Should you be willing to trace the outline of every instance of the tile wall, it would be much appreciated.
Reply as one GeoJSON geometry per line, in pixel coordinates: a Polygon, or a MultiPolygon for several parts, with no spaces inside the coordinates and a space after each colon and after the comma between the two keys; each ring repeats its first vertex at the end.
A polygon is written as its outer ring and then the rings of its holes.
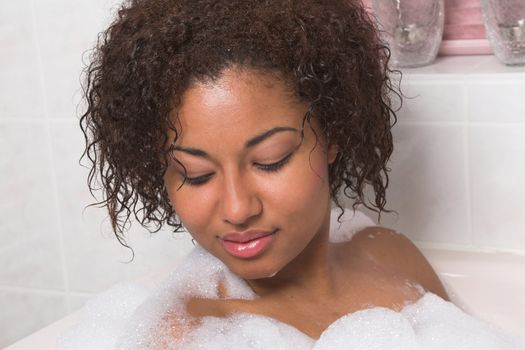
{"type": "Polygon", "coordinates": [[[145,230],[136,227],[130,232],[128,241],[135,250],[135,260],[129,264],[130,252],[119,245],[112,235],[104,211],[94,208],[84,208],[93,201],[86,188],[87,170],[77,164],[83,149],[83,137],[78,126],[78,106],[80,99],[80,75],[83,52],[92,47],[98,32],[104,28],[117,1],[99,0],[28,0],[0,1],[0,349],[77,309],[94,293],[108,288],[119,281],[137,277],[177,261],[192,247],[190,237],[179,234],[175,236],[166,230],[150,236],[145,230]]]}
{"type": "MultiPolygon", "coordinates": [[[[192,247],[189,238],[164,231],[151,236],[137,226],[130,232],[128,240],[135,250],[135,261],[130,264],[123,263],[131,256],[111,235],[104,212],[95,208],[83,209],[93,201],[86,189],[87,170],[77,165],[84,141],[78,127],[79,79],[83,52],[93,44],[97,34],[107,23],[116,0],[23,0],[13,1],[1,0],[0,25],[0,349],[7,345],[80,307],[86,299],[120,281],[145,274],[167,264],[174,264],[192,247]]],[[[395,129],[396,149],[392,161],[392,185],[389,193],[390,205],[399,215],[386,215],[382,224],[397,228],[421,244],[473,250],[500,249],[525,253],[525,110],[525,70],[521,68],[506,68],[498,64],[492,56],[442,59],[430,67],[406,72],[403,83],[406,100],[395,129]]]]}
{"type": "Polygon", "coordinates": [[[433,65],[417,69],[408,69],[403,72],[402,87],[405,97],[403,106],[398,115],[398,123],[394,128],[395,147],[391,163],[391,186],[387,196],[390,206],[398,215],[388,214],[383,218],[382,224],[393,227],[406,234],[421,245],[456,249],[481,250],[502,250],[525,254],[525,129],[525,67],[507,67],[502,65],[492,56],[457,56],[438,59],[433,65]]]}

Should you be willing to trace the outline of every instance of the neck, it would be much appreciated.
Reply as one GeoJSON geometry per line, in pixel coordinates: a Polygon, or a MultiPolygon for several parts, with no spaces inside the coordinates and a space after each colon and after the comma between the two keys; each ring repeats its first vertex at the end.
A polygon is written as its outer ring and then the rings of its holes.
{"type": "Polygon", "coordinates": [[[336,266],[333,251],[333,244],[329,242],[329,229],[330,215],[328,215],[320,231],[297,257],[272,277],[250,280],[245,280],[255,293],[262,298],[280,294],[291,295],[289,296],[300,295],[306,297],[310,296],[315,299],[329,295],[335,295],[336,266]]]}

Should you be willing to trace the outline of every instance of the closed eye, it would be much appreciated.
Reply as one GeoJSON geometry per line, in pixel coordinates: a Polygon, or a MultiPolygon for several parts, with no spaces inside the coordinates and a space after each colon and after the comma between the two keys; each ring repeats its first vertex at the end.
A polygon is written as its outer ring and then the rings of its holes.
{"type": "Polygon", "coordinates": [[[267,172],[274,172],[279,170],[290,161],[291,158],[294,153],[292,152],[280,160],[274,163],[266,164],[254,163],[254,165],[258,167],[260,169],[267,172]]]}
{"type": "Polygon", "coordinates": [[[209,174],[202,175],[197,177],[184,177],[184,181],[183,185],[185,183],[191,186],[196,186],[204,184],[213,176],[213,173],[209,173],[209,174]]]}
{"type": "MultiPolygon", "coordinates": [[[[278,171],[285,165],[289,162],[293,155],[293,152],[276,162],[268,164],[254,163],[256,167],[266,172],[274,172],[278,171]]],[[[197,186],[202,185],[209,181],[209,179],[215,174],[213,173],[207,174],[195,177],[184,177],[184,183],[193,186],[197,186]]]]}

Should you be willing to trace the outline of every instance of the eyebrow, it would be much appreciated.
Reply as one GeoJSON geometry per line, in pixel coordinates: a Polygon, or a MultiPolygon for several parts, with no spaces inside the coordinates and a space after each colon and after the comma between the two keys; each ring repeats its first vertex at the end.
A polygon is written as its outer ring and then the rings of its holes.
{"type": "MultiPolygon", "coordinates": [[[[268,130],[258,135],[257,135],[245,142],[244,147],[245,149],[251,148],[267,139],[273,135],[280,132],[290,131],[298,133],[299,132],[297,129],[289,127],[278,126],[268,130]]],[[[179,146],[175,145],[174,150],[180,151],[198,157],[209,158],[209,155],[204,151],[199,149],[188,147],[179,146]]]]}
{"type": "Polygon", "coordinates": [[[286,131],[299,132],[297,129],[289,127],[275,127],[258,135],[252,138],[245,143],[245,148],[250,148],[260,143],[276,133],[286,131]]]}

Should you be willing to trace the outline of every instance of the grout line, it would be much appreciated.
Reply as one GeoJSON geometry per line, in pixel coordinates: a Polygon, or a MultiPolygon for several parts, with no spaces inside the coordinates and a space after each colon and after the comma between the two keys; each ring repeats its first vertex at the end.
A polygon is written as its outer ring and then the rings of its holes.
{"type": "Polygon", "coordinates": [[[0,116],[0,124],[5,123],[15,124],[19,124],[36,123],[36,124],[43,123],[50,121],[54,123],[57,123],[71,125],[78,125],[80,120],[73,118],[51,117],[44,114],[39,116],[33,115],[35,116],[26,116],[22,115],[18,116],[0,116]]]}
{"type": "Polygon", "coordinates": [[[463,85],[463,115],[465,120],[465,124],[463,128],[463,148],[464,170],[464,182],[466,195],[467,227],[468,236],[470,245],[474,247],[473,217],[472,210],[471,172],[470,161],[470,131],[469,122],[470,118],[469,101],[469,91],[467,85],[463,85]]]}
{"type": "Polygon", "coordinates": [[[19,117],[21,118],[15,117],[1,117],[0,120],[0,124],[17,124],[21,125],[30,124],[42,124],[46,123],[45,115],[41,117],[33,118],[29,118],[19,117]]]}
{"type": "Polygon", "coordinates": [[[49,120],[53,122],[54,123],[69,124],[78,125],[79,123],[79,119],[75,118],[71,118],[53,117],[49,117],[49,120]]]}
{"type": "Polygon", "coordinates": [[[48,96],[46,88],[46,83],[44,73],[44,68],[37,24],[37,20],[35,12],[35,0],[31,0],[31,14],[32,18],[33,32],[35,39],[37,64],[38,66],[40,87],[43,95],[43,102],[45,118],[47,120],[46,127],[46,131],[48,139],[47,143],[52,175],[51,183],[54,194],[54,201],[56,213],[57,226],[58,230],[57,235],[59,246],[62,277],[66,294],[66,303],[67,311],[71,312],[72,309],[70,297],[70,285],[67,273],[64,240],[64,235],[58,194],[57,173],[56,166],[55,157],[53,153],[52,141],[51,124],[49,113],[48,96]]]}
{"type": "Polygon", "coordinates": [[[471,126],[483,126],[498,127],[517,126],[521,126],[525,125],[525,117],[523,121],[472,121],[470,120],[466,123],[471,126]]]}
{"type": "Polygon", "coordinates": [[[81,297],[92,297],[97,295],[101,293],[100,292],[96,293],[80,292],[71,292],[72,291],[68,292],[69,297],[70,296],[81,297]]]}
{"type": "MultiPolygon", "coordinates": [[[[418,84],[427,85],[438,83],[455,84],[462,80],[466,82],[482,83],[489,82],[496,82],[516,84],[521,84],[524,82],[520,78],[525,77],[525,71],[521,70],[501,72],[488,72],[478,71],[478,72],[471,70],[472,71],[448,73],[450,72],[412,72],[402,71],[404,77],[407,76],[407,81],[418,84]]],[[[476,70],[483,66],[484,62],[480,62],[474,66],[476,70]]]]}
{"type": "MultiPolygon", "coordinates": [[[[525,117],[523,121],[476,121],[466,120],[448,121],[426,120],[416,120],[414,119],[410,120],[406,120],[399,119],[396,125],[398,124],[407,125],[422,125],[445,126],[455,126],[459,125],[476,126],[498,127],[517,126],[525,126],[525,117]]],[[[468,107],[464,106],[462,107],[465,109],[468,107]]],[[[468,102],[464,102],[465,105],[468,102]]]]}
{"type": "MultiPolygon", "coordinates": [[[[525,125],[525,117],[523,121],[507,121],[503,120],[495,121],[483,121],[461,120],[425,120],[407,119],[399,118],[396,124],[417,125],[442,125],[446,126],[451,125],[457,125],[466,124],[474,126],[488,126],[495,127],[516,126],[525,125]]],[[[77,119],[71,118],[50,117],[45,115],[44,117],[34,118],[3,117],[0,118],[0,124],[10,123],[11,124],[26,124],[31,123],[42,124],[48,122],[52,122],[53,124],[72,125],[78,125],[79,121],[77,119]]]]}
{"type": "Polygon", "coordinates": [[[414,75],[404,74],[403,76],[405,84],[414,86],[423,85],[434,85],[438,84],[449,85],[459,85],[464,84],[465,75],[463,74],[455,74],[447,76],[432,75],[423,75],[425,76],[418,75],[414,75]]]}
{"type": "Polygon", "coordinates": [[[465,124],[465,121],[461,120],[455,121],[447,121],[425,120],[417,120],[413,119],[409,120],[405,119],[398,119],[398,121],[396,125],[413,125],[418,126],[422,125],[443,126],[454,126],[461,125],[465,124]]]}
{"type": "Polygon", "coordinates": [[[45,115],[43,114],[18,114],[20,115],[14,114],[4,114],[0,116],[0,122],[8,122],[12,123],[14,122],[27,123],[32,122],[30,123],[46,121],[45,120],[45,115]]]}
{"type": "Polygon", "coordinates": [[[27,287],[13,286],[0,284],[0,291],[4,291],[18,293],[22,293],[40,295],[69,296],[67,295],[82,297],[92,297],[98,293],[76,292],[68,292],[64,290],[51,289],[39,288],[27,287]]]}

